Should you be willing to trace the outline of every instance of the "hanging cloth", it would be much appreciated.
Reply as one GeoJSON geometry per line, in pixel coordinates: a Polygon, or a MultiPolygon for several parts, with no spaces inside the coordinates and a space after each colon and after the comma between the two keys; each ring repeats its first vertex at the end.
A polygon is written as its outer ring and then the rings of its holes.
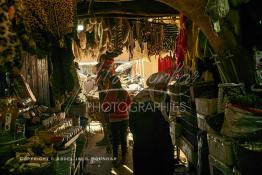
{"type": "Polygon", "coordinates": [[[180,28],[178,36],[176,42],[175,54],[176,56],[176,64],[179,68],[180,67],[183,65],[184,58],[186,51],[186,36],[185,31],[186,33],[185,28],[185,17],[181,12],[180,14],[180,28]]]}

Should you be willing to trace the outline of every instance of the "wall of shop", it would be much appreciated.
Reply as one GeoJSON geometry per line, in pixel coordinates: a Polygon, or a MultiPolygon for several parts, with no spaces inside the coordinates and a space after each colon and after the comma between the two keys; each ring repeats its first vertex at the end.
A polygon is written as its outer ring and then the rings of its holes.
{"type": "Polygon", "coordinates": [[[42,105],[50,106],[50,99],[49,84],[48,65],[48,59],[46,58],[37,59],[37,56],[24,52],[22,57],[23,61],[23,65],[21,71],[21,73],[29,84],[33,92],[36,97],[39,104],[44,104],[42,105]]]}
{"type": "Polygon", "coordinates": [[[145,80],[152,74],[158,72],[158,61],[156,57],[155,56],[151,56],[150,60],[146,60],[146,62],[144,59],[144,70],[145,74],[144,76],[145,80]]]}

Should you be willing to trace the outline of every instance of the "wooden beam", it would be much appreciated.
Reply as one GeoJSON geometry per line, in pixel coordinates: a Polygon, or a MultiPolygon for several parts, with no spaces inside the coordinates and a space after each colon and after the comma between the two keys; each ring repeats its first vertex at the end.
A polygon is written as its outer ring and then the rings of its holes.
{"type": "MultiPolygon", "coordinates": [[[[95,1],[93,9],[94,11],[94,15],[97,16],[104,16],[102,17],[111,16],[121,16],[121,14],[124,18],[125,16],[152,17],[174,16],[178,14],[178,12],[172,8],[165,4],[153,1],[136,1],[114,2],[97,2],[95,1]]],[[[79,18],[90,17],[88,13],[88,9],[89,3],[87,2],[81,2],[83,3],[78,3],[77,8],[77,15],[79,18]]]]}
{"type": "MultiPolygon", "coordinates": [[[[132,18],[136,19],[137,18],[148,18],[159,17],[174,16],[178,14],[163,13],[157,14],[159,13],[152,13],[150,14],[142,12],[134,12],[116,11],[113,11],[109,12],[99,12],[95,13],[95,17],[111,18],[116,17],[132,18]]],[[[86,14],[82,14],[84,15],[78,15],[78,19],[82,19],[89,18],[93,17],[93,16],[86,14]]]]}

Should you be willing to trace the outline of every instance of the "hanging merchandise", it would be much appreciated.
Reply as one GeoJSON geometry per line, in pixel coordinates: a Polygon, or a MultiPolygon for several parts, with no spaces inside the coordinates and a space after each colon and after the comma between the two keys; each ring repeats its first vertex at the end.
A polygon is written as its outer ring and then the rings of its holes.
{"type": "Polygon", "coordinates": [[[35,42],[37,47],[39,47],[43,50],[47,50],[49,48],[51,40],[57,45],[62,48],[66,47],[65,40],[65,36],[74,32],[75,28],[76,0],[55,0],[57,1],[50,0],[27,0],[21,1],[21,5],[27,10],[24,10],[24,14],[25,24],[26,28],[30,30],[30,34],[35,42]]]}
{"type": "Polygon", "coordinates": [[[169,24],[152,22],[147,20],[134,20],[122,18],[103,18],[93,17],[83,22],[84,24],[85,30],[81,32],[78,35],[80,41],[80,45],[78,51],[74,51],[75,53],[79,52],[80,59],[90,59],[91,56],[93,59],[105,54],[109,57],[112,58],[119,56],[123,51],[125,46],[130,55],[129,59],[135,58],[139,58],[146,59],[150,61],[150,56],[157,55],[163,52],[167,52],[171,50],[175,47],[175,40],[178,32],[178,28],[174,25],[169,24]],[[86,34],[86,38],[84,37],[86,34]]]}
{"type": "Polygon", "coordinates": [[[83,31],[79,33],[80,45],[81,49],[85,49],[87,44],[86,42],[87,42],[86,32],[83,31]]]}
{"type": "Polygon", "coordinates": [[[178,27],[175,25],[174,25],[167,24],[163,26],[164,33],[163,46],[164,50],[168,51],[173,50],[174,46],[175,48],[175,43],[178,32],[178,27]]]}
{"type": "Polygon", "coordinates": [[[133,55],[137,58],[141,58],[142,56],[142,50],[138,41],[135,41],[135,46],[133,50],[133,55]]]}
{"type": "Polygon", "coordinates": [[[12,19],[14,14],[10,14],[9,9],[13,7],[8,5],[8,1],[6,0],[2,0],[0,3],[0,21],[1,19],[0,28],[0,34],[1,32],[0,39],[0,71],[10,71],[15,67],[20,68],[21,64],[20,53],[20,42],[18,39],[14,29],[12,25],[12,19]]]}
{"type": "Polygon", "coordinates": [[[149,56],[148,53],[148,47],[146,42],[143,42],[142,45],[142,49],[143,47],[142,52],[142,58],[147,60],[151,61],[149,56]]]}
{"type": "Polygon", "coordinates": [[[192,32],[193,47],[192,48],[192,59],[199,58],[201,57],[199,39],[200,28],[193,23],[192,32]]]}
{"type": "Polygon", "coordinates": [[[176,62],[177,68],[181,68],[183,65],[185,55],[186,51],[186,36],[185,23],[186,17],[182,14],[184,13],[180,13],[180,28],[176,43],[175,53],[176,57],[176,62]]]}
{"type": "Polygon", "coordinates": [[[164,69],[164,61],[159,55],[158,60],[158,72],[162,72],[164,69]]]}
{"type": "Polygon", "coordinates": [[[230,9],[229,5],[228,0],[208,0],[205,11],[206,13],[210,18],[213,24],[213,29],[214,27],[215,32],[218,32],[217,33],[221,31],[220,24],[219,20],[225,17],[228,13],[230,9]]]}
{"type": "Polygon", "coordinates": [[[79,48],[77,45],[75,40],[72,41],[73,54],[75,58],[75,60],[80,61],[81,59],[80,55],[79,48]]]}
{"type": "Polygon", "coordinates": [[[167,55],[168,56],[166,56],[163,58],[162,59],[159,55],[158,60],[158,72],[164,72],[171,76],[174,70],[173,67],[173,59],[172,57],[167,55]]]}

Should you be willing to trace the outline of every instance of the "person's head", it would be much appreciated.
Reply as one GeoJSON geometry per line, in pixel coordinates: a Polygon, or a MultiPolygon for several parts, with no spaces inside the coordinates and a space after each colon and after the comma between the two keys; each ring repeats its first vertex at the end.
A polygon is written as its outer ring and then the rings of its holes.
{"type": "Polygon", "coordinates": [[[168,84],[170,78],[164,73],[160,72],[152,74],[149,78],[148,78],[146,82],[147,86],[151,89],[150,94],[151,98],[153,98],[152,100],[159,102],[165,100],[167,94],[166,92],[167,88],[167,84],[168,84]]]}
{"type": "Polygon", "coordinates": [[[110,79],[110,88],[115,89],[121,89],[122,87],[121,82],[118,76],[114,75],[115,76],[111,76],[110,79]]]}

